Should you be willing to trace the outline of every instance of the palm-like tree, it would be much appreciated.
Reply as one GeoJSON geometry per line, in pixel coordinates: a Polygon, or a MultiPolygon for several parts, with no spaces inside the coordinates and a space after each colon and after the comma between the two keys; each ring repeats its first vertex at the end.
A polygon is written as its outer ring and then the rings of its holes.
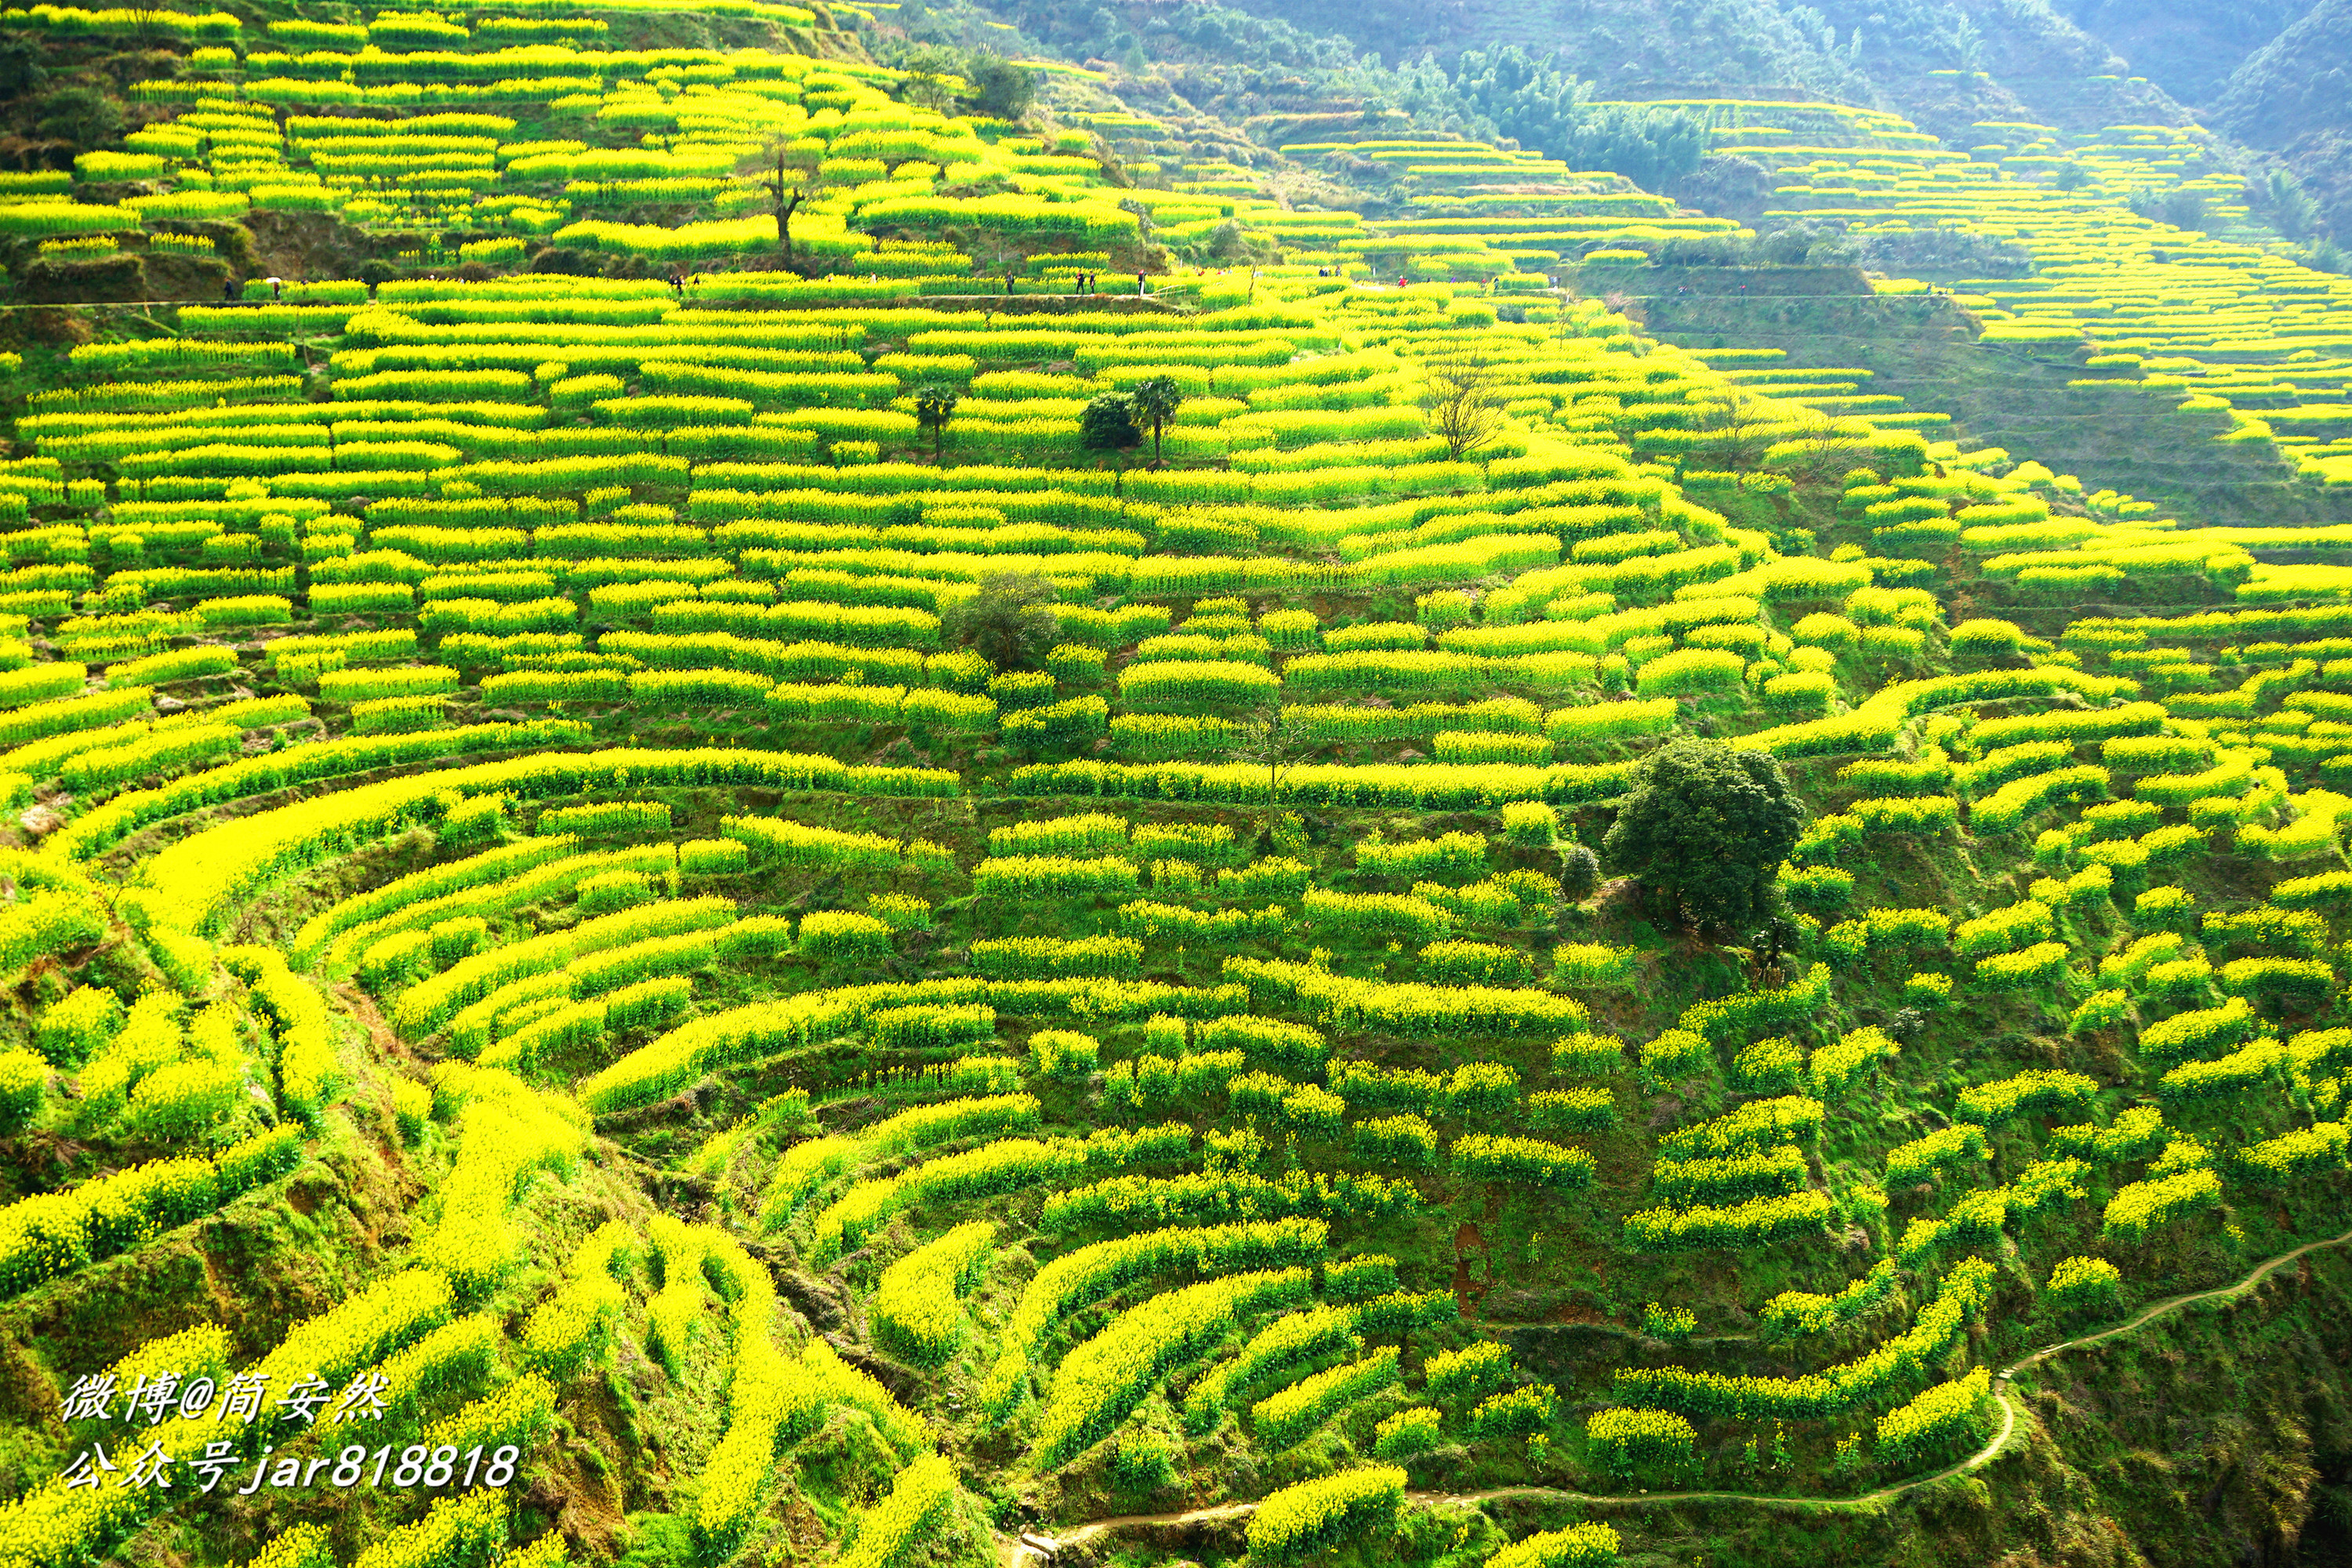
{"type": "Polygon", "coordinates": [[[922,387],[915,396],[915,412],[920,426],[929,432],[933,441],[935,464],[940,461],[944,430],[952,417],[961,396],[960,391],[952,386],[934,384],[922,387]]]}
{"type": "Polygon", "coordinates": [[[1128,395],[1136,417],[1150,427],[1153,438],[1155,465],[1161,460],[1162,429],[1183,400],[1184,395],[1172,377],[1160,375],[1148,378],[1130,389],[1128,395]]]}

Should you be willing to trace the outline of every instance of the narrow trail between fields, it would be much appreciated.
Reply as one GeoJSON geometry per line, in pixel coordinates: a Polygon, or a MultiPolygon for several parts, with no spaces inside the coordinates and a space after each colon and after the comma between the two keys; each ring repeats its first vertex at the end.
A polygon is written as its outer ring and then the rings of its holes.
{"type": "MultiPolygon", "coordinates": [[[[2173,1296],[2148,1305],[2126,1321],[2099,1331],[2036,1349],[1995,1373],[1992,1389],[2002,1416],[1997,1433],[1977,1452],[1937,1471],[1853,1496],[1840,1498],[1794,1497],[1715,1490],[1590,1494],[1538,1485],[1511,1486],[1462,1493],[1408,1492],[1409,1500],[1426,1505],[1486,1502],[1518,1499],[1569,1502],[1598,1510],[1623,1510],[1686,1504],[1738,1503],[1803,1511],[1865,1511],[1876,1510],[1910,1492],[1979,1469],[1998,1457],[2015,1436],[2021,1413],[2008,1386],[2015,1375],[2058,1355],[2121,1336],[2195,1305],[2242,1296],[2280,1268],[2313,1252],[2352,1244],[2352,1229],[2340,1235],[2307,1243],[2263,1261],[2234,1283],[2173,1296]]],[[[1045,1540],[1058,1546],[1077,1545],[1131,1531],[1181,1528],[1247,1518],[1259,1505],[1241,1501],[1159,1514],[1113,1517],[1074,1525],[1045,1540]]],[[[1007,1542],[1005,1562],[1012,1565],[1041,1561],[1016,1542],[1007,1542]]]]}

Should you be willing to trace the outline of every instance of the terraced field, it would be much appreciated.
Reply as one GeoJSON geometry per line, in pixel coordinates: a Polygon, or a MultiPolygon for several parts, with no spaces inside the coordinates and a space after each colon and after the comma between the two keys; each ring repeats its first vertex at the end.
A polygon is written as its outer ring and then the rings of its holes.
{"type": "MultiPolygon", "coordinates": [[[[990,1563],[1035,1536],[1136,1561],[1607,1563],[1679,1538],[1670,1505],[1896,1498],[1969,1456],[2011,1493],[2062,1440],[1991,1372],[2341,1230],[2352,1030],[2339,1025],[2352,742],[2352,532],[2180,518],[2013,451],[1951,440],[1950,416],[1754,344],[1675,348],[1630,313],[1658,243],[1737,226],[1523,153],[1412,138],[1291,143],[1286,171],[1389,164],[1412,216],[1301,210],[1237,165],[1157,166],[1169,131],[1065,68],[1022,123],[956,112],[940,83],[864,62],[832,13],[748,2],[705,8],[804,47],[622,47],[636,11],[165,22],[179,52],[130,90],[170,111],[65,173],[0,174],[0,234],[68,259],[221,257],[248,225],[317,223],[419,240],[379,281],[249,279],[220,303],[55,309],[5,364],[15,454],[0,465],[0,789],[10,809],[0,1032],[0,1563],[990,1563]],[[1228,265],[1170,263],[1227,229],[1228,265]]],[[[2123,211],[2143,177],[2201,190],[2179,143],[2126,128],[2084,147],[2021,125],[1955,152],[1879,113],[1754,103],[1721,109],[1720,143],[1772,164],[1787,211],[2002,234],[2033,251],[2032,277],[1954,284],[1982,352],[2080,364],[2067,398],[2146,400],[2279,458],[2313,494],[2346,482],[2342,281],[2123,211]]],[[[9,25],[101,37],[124,21],[44,7],[9,25]]]]}

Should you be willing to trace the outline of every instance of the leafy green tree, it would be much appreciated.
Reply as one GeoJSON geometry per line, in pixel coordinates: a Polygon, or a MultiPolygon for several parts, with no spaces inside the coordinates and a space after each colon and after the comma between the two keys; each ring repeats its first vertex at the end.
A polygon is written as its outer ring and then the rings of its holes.
{"type": "Polygon", "coordinates": [[[98,89],[79,86],[62,88],[47,95],[38,104],[37,132],[46,138],[67,142],[84,149],[97,148],[116,141],[122,134],[123,120],[120,106],[98,89]]]}
{"type": "Polygon", "coordinates": [[[1599,858],[1590,847],[1580,843],[1572,843],[1563,847],[1560,852],[1562,897],[1568,902],[1580,903],[1598,890],[1601,870],[1599,858]]]}
{"type": "Polygon", "coordinates": [[[40,55],[30,39],[16,33],[0,38],[0,100],[21,100],[47,79],[40,55]]]}
{"type": "Polygon", "coordinates": [[[1170,421],[1183,400],[1184,395],[1173,378],[1166,375],[1157,375],[1138,383],[1128,394],[1134,418],[1150,428],[1154,447],[1154,462],[1160,461],[1163,427],[1170,421]]]}
{"type": "Polygon", "coordinates": [[[1110,393],[1097,396],[1085,406],[1080,418],[1081,447],[1089,451],[1125,452],[1139,445],[1142,437],[1137,422],[1137,405],[1128,394],[1110,393]]]}
{"type": "Polygon", "coordinates": [[[1706,156],[1691,174],[1679,180],[1671,193],[1681,204],[1717,216],[1732,216],[1751,228],[1761,224],[1772,200],[1773,177],[1761,163],[1743,156],[1718,153],[1706,156]]]}
{"type": "Polygon", "coordinates": [[[1649,754],[1602,845],[1612,871],[1633,877],[1646,894],[1700,930],[1745,930],[1769,907],[1773,877],[1799,837],[1806,816],[1775,757],[1759,751],[1736,749],[1721,742],[1685,736],[1649,754]]]}
{"type": "Polygon", "coordinates": [[[1218,225],[1210,234],[1203,248],[1211,258],[1222,261],[1230,261],[1249,254],[1249,247],[1245,233],[1237,222],[1228,218],[1218,225]]]}
{"type": "Polygon", "coordinates": [[[935,464],[941,459],[944,431],[953,416],[961,396],[960,391],[952,386],[934,384],[921,387],[915,395],[915,411],[919,426],[931,434],[935,464]]]}
{"type": "Polygon", "coordinates": [[[2208,222],[2208,204],[2202,193],[2183,189],[2177,189],[2164,195],[2156,204],[2155,215],[2174,227],[2189,230],[2202,230],[2208,222]]]}
{"type": "MultiPolygon", "coordinates": [[[[954,111],[956,95],[949,84],[951,79],[961,82],[965,63],[961,52],[938,43],[911,42],[893,47],[886,44],[874,51],[878,60],[906,74],[894,89],[900,99],[947,114],[954,111]]],[[[929,21],[929,16],[915,0],[908,0],[893,17],[908,32],[909,40],[929,21]]]]}
{"type": "Polygon", "coordinates": [[[975,595],[950,606],[944,615],[942,630],[950,642],[979,654],[1000,671],[1036,668],[1059,637],[1059,622],[1052,608],[1060,595],[1050,581],[1032,574],[1006,573],[988,577],[975,595]]]}
{"type": "Polygon", "coordinates": [[[1606,169],[1622,174],[1645,190],[1663,191],[1695,173],[1704,160],[1706,137],[1703,122],[1685,110],[1636,105],[1607,104],[1590,106],[1560,144],[1559,154],[1571,167],[1606,169]]]}
{"type": "Polygon", "coordinates": [[[1661,191],[1696,172],[1706,156],[1707,137],[1704,122],[1687,110],[1591,101],[1591,87],[1555,64],[1556,55],[1532,56],[1515,44],[1489,52],[1465,50],[1454,78],[1454,89],[1468,109],[1492,121],[1503,133],[1581,170],[1605,169],[1622,174],[1646,190],[1661,191]]]}
{"type": "Polygon", "coordinates": [[[971,89],[965,100],[980,114],[1013,122],[1025,118],[1034,104],[1036,91],[1035,74],[997,56],[976,52],[963,74],[971,89]]]}
{"type": "Polygon", "coordinates": [[[1964,13],[1953,12],[1945,41],[1954,61],[1962,69],[1972,71],[1982,68],[1986,42],[1984,35],[1964,13]]]}
{"type": "Polygon", "coordinates": [[[2273,168],[2265,181],[2248,181],[2244,200],[2278,232],[2291,238],[2301,238],[2312,233],[2319,216],[2317,204],[2291,171],[2273,168]]]}

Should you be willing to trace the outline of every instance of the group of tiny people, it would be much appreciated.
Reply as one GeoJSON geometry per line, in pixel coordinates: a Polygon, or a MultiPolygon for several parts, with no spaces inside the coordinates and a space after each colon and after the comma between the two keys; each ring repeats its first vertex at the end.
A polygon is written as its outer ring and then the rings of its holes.
{"type": "MultiPolygon", "coordinates": [[[[1074,296],[1100,295],[1098,284],[1101,274],[1087,272],[1076,274],[1072,292],[1074,296]]],[[[1136,275],[1137,297],[1145,297],[1149,292],[1146,275],[1139,271],[1136,275]]],[[[1013,274],[1007,273],[1007,294],[1013,293],[1013,274]]]]}
{"type": "MultiPolygon", "coordinates": [[[[673,267],[666,279],[680,300],[689,284],[699,288],[705,279],[699,271],[690,274],[673,267]]],[[[1099,296],[1100,273],[1082,272],[1074,276],[1072,293],[1076,296],[1099,296]]],[[[224,300],[234,301],[241,298],[241,288],[233,278],[224,284],[224,300]]],[[[1147,275],[1139,271],[1135,276],[1137,297],[1147,297],[1150,292],[1147,275]]],[[[282,299],[282,279],[268,279],[272,300],[282,299]]],[[[1008,269],[1005,278],[1005,290],[1008,295],[1014,293],[1015,275],[1008,269]]],[[[1337,276],[1337,268],[1318,268],[1318,277],[1337,276]]],[[[1401,289],[1407,285],[1407,277],[1401,272],[1395,285],[1401,289]]],[[[878,281],[878,274],[871,274],[868,281],[878,281]]]]}
{"type": "MultiPolygon", "coordinates": [[[[690,275],[673,268],[667,280],[681,300],[689,283],[699,288],[705,276],[698,271],[690,275]]],[[[1100,273],[1082,272],[1074,276],[1072,293],[1077,296],[1098,295],[1100,273]]],[[[233,278],[224,284],[224,300],[233,301],[240,298],[240,287],[233,278]]],[[[1150,294],[1146,274],[1136,273],[1137,295],[1141,298],[1150,294]]],[[[282,298],[282,280],[273,278],[268,280],[273,300],[282,298]]],[[[1950,288],[1931,286],[1927,291],[1931,297],[1954,297],[1950,288]]],[[[1005,278],[1005,290],[1008,295],[1014,293],[1015,275],[1008,269],[1005,278]]],[[[1338,269],[1327,267],[1318,268],[1318,279],[1339,275],[1338,269]]],[[[1408,286],[1408,274],[1399,273],[1394,286],[1401,289],[1408,286]]],[[[1677,286],[1676,294],[1685,295],[1690,291],[1686,286],[1677,286]]],[[[871,274],[868,281],[878,281],[878,274],[871,274]]],[[[1739,292],[1747,292],[1747,286],[1742,283],[1739,292]]]]}
{"type": "MultiPolygon", "coordinates": [[[[676,294],[682,300],[686,288],[690,284],[698,288],[703,282],[703,274],[697,272],[690,275],[674,268],[667,279],[676,294]]],[[[1099,273],[1086,272],[1075,275],[1072,291],[1074,295],[1099,295],[1099,273]]],[[[1139,271],[1136,276],[1137,295],[1140,297],[1149,295],[1148,277],[1139,271]]],[[[1005,277],[1005,292],[1009,295],[1015,291],[1015,274],[1008,270],[1005,277]]],[[[869,274],[868,282],[878,281],[878,274],[869,274]]]]}

